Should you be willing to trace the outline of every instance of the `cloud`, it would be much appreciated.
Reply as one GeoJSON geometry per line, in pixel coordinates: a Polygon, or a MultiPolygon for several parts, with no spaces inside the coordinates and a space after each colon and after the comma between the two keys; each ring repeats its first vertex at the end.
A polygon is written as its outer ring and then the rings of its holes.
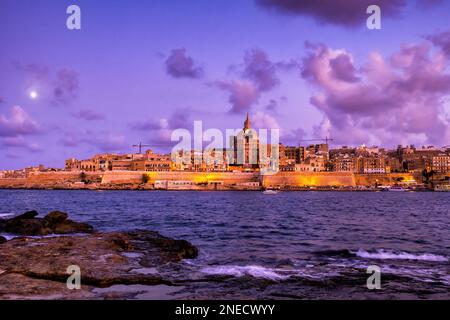
{"type": "Polygon", "coordinates": [[[184,78],[199,79],[203,77],[204,73],[203,67],[199,66],[191,57],[186,54],[186,48],[180,48],[178,49],[173,49],[170,55],[165,62],[166,70],[168,74],[175,78],[184,78]]]}
{"type": "Polygon", "coordinates": [[[446,71],[448,61],[441,52],[433,54],[429,43],[403,45],[399,51],[386,58],[375,52],[371,53],[367,62],[360,69],[356,66],[350,53],[341,49],[331,49],[324,45],[307,45],[310,51],[303,63],[302,76],[317,89],[309,102],[325,115],[322,124],[315,128],[317,134],[332,136],[339,143],[379,143],[390,144],[394,141],[402,142],[443,143],[443,137],[449,129],[449,124],[444,111],[442,98],[450,93],[450,76],[446,71]],[[343,61],[346,66],[344,73],[340,65],[343,61]],[[341,62],[336,64],[337,58],[341,62]]]}
{"type": "Polygon", "coordinates": [[[298,146],[302,143],[299,142],[304,138],[306,134],[304,130],[305,129],[299,128],[289,131],[281,136],[280,140],[283,144],[288,145],[294,146],[298,146]]]}
{"type": "Polygon", "coordinates": [[[41,98],[46,99],[54,106],[58,106],[69,105],[78,98],[80,86],[79,83],[79,74],[74,70],[66,68],[53,73],[47,66],[34,63],[28,64],[23,64],[19,62],[14,62],[13,65],[17,70],[25,73],[30,87],[40,89],[38,91],[41,98]]]}
{"type": "MultiPolygon", "coordinates": [[[[364,26],[367,18],[366,10],[369,5],[376,4],[381,7],[383,16],[386,17],[394,17],[400,15],[401,10],[405,8],[407,4],[407,0],[379,0],[374,2],[373,0],[291,0],[255,0],[257,5],[262,8],[283,14],[303,16],[311,17],[321,24],[330,24],[339,25],[347,27],[364,26]]],[[[428,3],[428,6],[439,4],[441,1],[434,0],[433,3],[428,3]]],[[[427,2],[423,0],[417,0],[422,5],[427,2]]]]}
{"type": "Polygon", "coordinates": [[[280,84],[280,80],[278,76],[278,71],[289,71],[299,67],[299,63],[295,61],[283,61],[275,62],[269,59],[268,54],[264,51],[260,49],[249,49],[244,54],[244,63],[240,65],[231,65],[229,68],[230,71],[239,75],[240,79],[228,80],[220,80],[208,83],[229,93],[229,101],[231,105],[230,113],[238,114],[242,114],[249,111],[253,105],[257,103],[262,94],[269,92],[275,88],[280,84]]]}
{"type": "Polygon", "coordinates": [[[31,152],[35,153],[43,151],[39,144],[34,142],[30,143],[22,136],[18,136],[16,137],[10,137],[2,138],[0,141],[2,146],[6,148],[18,148],[25,149],[31,152]]]}
{"type": "Polygon", "coordinates": [[[443,0],[417,0],[417,4],[418,4],[420,8],[424,8],[427,9],[440,4],[443,3],[443,0]]]}
{"type": "Polygon", "coordinates": [[[36,64],[37,63],[24,64],[20,62],[13,62],[13,65],[17,70],[22,71],[29,75],[35,80],[42,81],[48,81],[48,79],[50,75],[50,71],[48,67],[44,65],[36,64]]]}
{"type": "Polygon", "coordinates": [[[134,130],[145,131],[149,130],[148,131],[160,129],[162,125],[161,120],[157,120],[152,118],[147,119],[133,122],[129,124],[129,127],[134,130]]]}
{"type": "Polygon", "coordinates": [[[211,84],[229,93],[229,97],[228,100],[233,107],[229,110],[230,113],[241,114],[248,112],[252,105],[258,101],[260,94],[256,85],[252,81],[244,80],[234,80],[230,81],[216,81],[211,84]]]}
{"type": "Polygon", "coordinates": [[[246,52],[244,58],[245,68],[243,73],[244,77],[245,77],[253,81],[256,85],[259,91],[262,92],[269,91],[279,85],[280,81],[277,75],[277,68],[276,64],[269,60],[267,53],[259,49],[253,49],[246,52]]]}
{"type": "Polygon", "coordinates": [[[436,34],[427,36],[426,39],[430,40],[433,44],[441,49],[446,55],[450,56],[450,30],[448,30],[436,34]]]}
{"type": "Polygon", "coordinates": [[[32,119],[27,113],[26,111],[19,106],[15,106],[11,109],[11,113],[10,118],[0,113],[0,137],[16,137],[20,135],[31,135],[35,134],[40,133],[40,128],[37,122],[32,119]]]}
{"type": "Polygon", "coordinates": [[[103,120],[106,119],[106,115],[102,113],[97,112],[93,110],[87,109],[82,109],[72,115],[77,118],[82,119],[89,121],[103,120]]]}
{"type": "Polygon", "coordinates": [[[156,147],[169,147],[175,145],[171,140],[172,132],[177,129],[186,129],[193,133],[193,123],[190,119],[190,115],[192,111],[190,108],[178,108],[169,117],[157,119],[153,118],[147,118],[147,119],[130,123],[129,126],[132,130],[139,131],[146,131],[148,134],[146,141],[156,147]]]}
{"type": "Polygon", "coordinates": [[[126,138],[121,135],[116,135],[106,131],[95,132],[90,130],[76,132],[75,131],[65,132],[60,142],[67,147],[78,147],[82,145],[88,145],[93,147],[102,152],[117,152],[126,150],[131,148],[131,145],[128,144],[126,138]]]}
{"type": "Polygon", "coordinates": [[[271,116],[266,113],[260,111],[251,116],[251,125],[256,129],[278,129],[281,127],[280,126],[275,118],[271,116]]]}
{"type": "Polygon", "coordinates": [[[78,73],[73,70],[64,69],[56,73],[56,79],[54,83],[53,94],[53,100],[54,104],[59,105],[64,105],[69,104],[78,97],[79,86],[78,73]]]}
{"type": "Polygon", "coordinates": [[[274,113],[278,111],[278,103],[275,99],[271,99],[267,105],[265,106],[265,110],[270,112],[274,112],[274,113]]]}

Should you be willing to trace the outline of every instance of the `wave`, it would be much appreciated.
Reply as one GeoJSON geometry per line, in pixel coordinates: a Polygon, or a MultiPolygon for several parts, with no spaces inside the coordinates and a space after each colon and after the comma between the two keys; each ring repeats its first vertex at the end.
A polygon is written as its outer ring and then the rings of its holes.
{"type": "Polygon", "coordinates": [[[0,213],[0,219],[6,217],[14,215],[11,213],[0,213]]]}
{"type": "Polygon", "coordinates": [[[273,269],[255,265],[245,266],[229,266],[220,266],[206,267],[200,270],[202,272],[211,275],[222,275],[238,277],[249,276],[277,281],[284,280],[288,279],[291,275],[284,275],[279,272],[287,270],[273,269]]]}
{"type": "Polygon", "coordinates": [[[373,252],[370,252],[361,249],[354,253],[357,256],[362,258],[371,259],[378,259],[383,260],[387,259],[406,260],[428,261],[437,262],[446,262],[450,260],[447,257],[428,253],[420,254],[414,254],[400,251],[400,252],[389,250],[380,249],[373,252]]]}

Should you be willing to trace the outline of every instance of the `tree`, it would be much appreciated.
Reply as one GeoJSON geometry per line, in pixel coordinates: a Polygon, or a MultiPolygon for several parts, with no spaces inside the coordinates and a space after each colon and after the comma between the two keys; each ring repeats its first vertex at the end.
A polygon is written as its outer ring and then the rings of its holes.
{"type": "Polygon", "coordinates": [[[425,168],[422,172],[422,174],[425,179],[425,183],[428,184],[435,173],[433,170],[430,170],[430,171],[426,169],[425,168]]]}
{"type": "Polygon", "coordinates": [[[326,171],[331,172],[333,172],[335,167],[335,165],[333,163],[329,162],[326,164],[326,171]]]}
{"type": "Polygon", "coordinates": [[[81,172],[80,174],[80,178],[81,182],[85,183],[86,185],[87,181],[87,176],[85,172],[81,172]]]}
{"type": "Polygon", "coordinates": [[[149,182],[150,178],[147,174],[143,174],[142,177],[142,182],[145,184],[149,182]]]}

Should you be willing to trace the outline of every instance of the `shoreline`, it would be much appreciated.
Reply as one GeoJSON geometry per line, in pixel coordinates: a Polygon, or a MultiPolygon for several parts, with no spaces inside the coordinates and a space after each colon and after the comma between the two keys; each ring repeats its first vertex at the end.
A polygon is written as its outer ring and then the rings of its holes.
{"type": "Polygon", "coordinates": [[[274,175],[263,175],[257,172],[246,172],[242,173],[228,172],[210,172],[170,171],[166,172],[134,171],[87,172],[35,172],[23,177],[0,179],[0,189],[63,190],[137,190],[152,191],[156,190],[197,191],[263,191],[269,189],[285,191],[296,191],[377,192],[392,186],[397,186],[405,189],[423,192],[433,190],[435,185],[447,185],[449,181],[448,174],[436,175],[433,180],[426,181],[420,173],[359,174],[351,173],[319,172],[280,172],[274,175]]]}
{"type": "MultiPolygon", "coordinates": [[[[358,188],[328,188],[324,187],[314,188],[272,188],[247,189],[231,188],[224,188],[216,189],[212,188],[182,189],[170,189],[138,188],[123,187],[115,186],[111,188],[93,188],[87,187],[83,188],[53,187],[7,187],[1,186],[0,190],[13,190],[56,191],[93,191],[97,192],[112,191],[128,191],[151,192],[185,192],[189,191],[196,192],[263,192],[266,190],[272,190],[274,189],[281,192],[375,192],[391,192],[387,190],[371,188],[364,189],[358,188]]],[[[418,192],[422,193],[427,192],[438,192],[431,189],[407,189],[402,192],[410,193],[408,192],[418,192]]]]}

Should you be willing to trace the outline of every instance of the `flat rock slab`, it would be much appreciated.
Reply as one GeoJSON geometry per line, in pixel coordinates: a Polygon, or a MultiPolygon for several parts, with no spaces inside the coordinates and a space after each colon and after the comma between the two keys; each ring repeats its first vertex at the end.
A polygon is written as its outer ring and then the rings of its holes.
{"type": "Polygon", "coordinates": [[[61,236],[42,238],[17,238],[0,244],[0,299],[11,299],[42,298],[55,299],[104,298],[99,290],[92,290],[98,288],[104,288],[116,285],[161,285],[174,286],[172,282],[156,272],[137,272],[133,270],[148,270],[172,263],[177,263],[184,259],[196,258],[198,254],[198,249],[185,240],[176,240],[162,236],[158,232],[146,231],[134,231],[131,232],[95,233],[79,236],[61,236]],[[70,274],[66,273],[69,266],[78,266],[81,271],[81,290],[69,290],[65,284],[70,274]]]}

